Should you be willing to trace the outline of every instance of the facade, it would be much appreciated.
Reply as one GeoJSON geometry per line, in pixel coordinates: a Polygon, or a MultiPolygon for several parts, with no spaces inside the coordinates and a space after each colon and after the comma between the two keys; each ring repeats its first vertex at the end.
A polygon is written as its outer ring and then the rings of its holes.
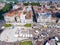
{"type": "Polygon", "coordinates": [[[11,16],[4,16],[6,23],[11,22],[15,22],[14,16],[10,17],[11,16]]]}
{"type": "Polygon", "coordinates": [[[47,13],[41,13],[41,15],[39,14],[40,15],[38,19],[38,22],[52,22],[50,13],[48,16],[47,13]]]}
{"type": "MultiPolygon", "coordinates": [[[[25,6],[23,9],[15,7],[16,8],[12,8],[15,9],[8,12],[4,15],[5,20],[7,23],[10,22],[8,23],[13,22],[18,22],[23,23],[28,22],[25,20],[31,19],[32,16],[32,10],[31,9],[28,11],[25,6]]],[[[30,8],[29,5],[28,7],[30,8]]],[[[31,20],[31,21],[32,21],[33,20],[31,20]]]]}
{"type": "Polygon", "coordinates": [[[13,8],[13,10],[20,8],[20,6],[16,5],[14,5],[13,8]]]}
{"type": "Polygon", "coordinates": [[[2,9],[5,5],[5,3],[0,2],[0,9],[2,9]]]}
{"type": "Polygon", "coordinates": [[[20,14],[19,10],[13,10],[9,12],[4,15],[5,21],[8,22],[15,22],[19,21],[19,19],[21,12],[20,14]]]}

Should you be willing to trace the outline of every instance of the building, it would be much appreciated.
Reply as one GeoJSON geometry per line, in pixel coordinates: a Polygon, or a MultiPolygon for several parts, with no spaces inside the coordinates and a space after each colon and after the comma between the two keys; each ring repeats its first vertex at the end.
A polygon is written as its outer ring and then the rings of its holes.
{"type": "Polygon", "coordinates": [[[17,22],[23,23],[28,22],[24,20],[28,19],[31,19],[32,15],[32,11],[27,12],[29,11],[26,12],[27,8],[25,11],[25,6],[21,11],[21,8],[15,9],[10,11],[6,13],[5,12],[4,18],[6,22],[6,23],[17,22]]]}
{"type": "Polygon", "coordinates": [[[5,3],[1,2],[0,3],[0,9],[2,9],[5,5],[5,3]]]}
{"type": "Polygon", "coordinates": [[[21,12],[18,10],[20,9],[16,10],[13,10],[5,14],[4,17],[6,22],[16,22],[20,21],[20,17],[19,19],[21,12]]]}

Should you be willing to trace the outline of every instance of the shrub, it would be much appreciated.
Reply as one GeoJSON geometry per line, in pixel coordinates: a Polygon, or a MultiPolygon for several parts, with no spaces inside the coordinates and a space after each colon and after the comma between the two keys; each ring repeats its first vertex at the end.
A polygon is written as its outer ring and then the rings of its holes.
{"type": "Polygon", "coordinates": [[[31,27],[31,24],[26,24],[23,26],[27,27],[31,27]]]}
{"type": "Polygon", "coordinates": [[[5,24],[5,27],[11,27],[13,25],[11,24],[5,24]]]}

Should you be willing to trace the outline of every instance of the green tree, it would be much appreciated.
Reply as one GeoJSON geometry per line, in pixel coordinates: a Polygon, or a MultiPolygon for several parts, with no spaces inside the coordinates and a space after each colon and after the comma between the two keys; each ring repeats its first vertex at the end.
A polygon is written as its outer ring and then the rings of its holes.
{"type": "Polygon", "coordinates": [[[6,4],[4,8],[3,6],[3,9],[0,10],[0,19],[3,19],[3,16],[2,15],[7,12],[11,10],[12,9],[12,5],[10,4],[6,4]]]}
{"type": "Polygon", "coordinates": [[[0,0],[0,2],[4,2],[6,0],[0,0]]]}
{"type": "Polygon", "coordinates": [[[28,6],[29,2],[25,3],[22,3],[26,6],[28,6]]]}
{"type": "Polygon", "coordinates": [[[34,6],[38,5],[37,6],[41,5],[37,2],[31,2],[33,3],[26,2],[28,3],[22,3],[26,6],[28,6],[30,4],[34,6]]]}
{"type": "Polygon", "coordinates": [[[0,11],[3,13],[5,13],[11,10],[12,9],[12,5],[10,4],[6,4],[4,8],[1,10],[0,11]]]}

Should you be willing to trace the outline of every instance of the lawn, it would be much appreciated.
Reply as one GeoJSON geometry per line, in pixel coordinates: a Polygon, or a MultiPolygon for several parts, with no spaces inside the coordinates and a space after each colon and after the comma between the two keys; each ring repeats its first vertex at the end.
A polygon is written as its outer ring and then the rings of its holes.
{"type": "Polygon", "coordinates": [[[13,25],[11,24],[5,24],[5,27],[11,27],[13,25]]]}
{"type": "Polygon", "coordinates": [[[57,45],[60,45],[60,41],[57,41],[57,45]]]}
{"type": "Polygon", "coordinates": [[[32,42],[33,41],[21,41],[19,45],[33,45],[32,42]]]}
{"type": "Polygon", "coordinates": [[[31,24],[26,24],[23,26],[27,27],[31,27],[31,24]]]}
{"type": "Polygon", "coordinates": [[[58,43],[60,43],[60,41],[55,41],[58,43]]]}

